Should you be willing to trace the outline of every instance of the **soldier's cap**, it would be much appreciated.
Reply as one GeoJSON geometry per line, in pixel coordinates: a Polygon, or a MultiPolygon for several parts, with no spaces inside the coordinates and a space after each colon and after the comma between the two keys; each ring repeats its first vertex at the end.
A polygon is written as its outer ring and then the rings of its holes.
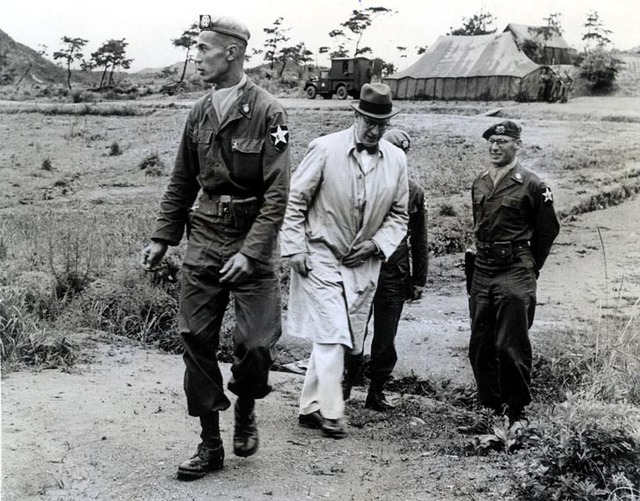
{"type": "Polygon", "coordinates": [[[483,139],[488,139],[493,135],[503,135],[511,137],[517,139],[521,139],[521,127],[513,122],[508,120],[495,124],[486,130],[482,135],[483,139]]]}
{"type": "Polygon", "coordinates": [[[351,107],[359,113],[368,117],[380,120],[389,118],[399,113],[399,110],[393,110],[392,97],[390,87],[385,84],[377,83],[371,84],[364,84],[360,92],[360,99],[358,103],[351,103],[351,107]]]}
{"type": "Polygon", "coordinates": [[[204,15],[200,15],[199,25],[200,31],[211,31],[223,34],[248,42],[250,36],[250,32],[246,25],[234,18],[224,16],[216,17],[206,14],[204,15]]]}
{"type": "Polygon", "coordinates": [[[410,137],[405,131],[398,129],[390,129],[383,134],[383,138],[404,151],[408,151],[410,147],[410,137]]]}

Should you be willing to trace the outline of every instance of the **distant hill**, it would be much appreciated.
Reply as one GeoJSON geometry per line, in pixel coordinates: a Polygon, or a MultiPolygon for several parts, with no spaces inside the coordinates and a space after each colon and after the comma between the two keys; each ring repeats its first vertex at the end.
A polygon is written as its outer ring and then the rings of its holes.
{"type": "Polygon", "coordinates": [[[0,75],[12,74],[16,82],[27,73],[23,82],[36,83],[57,83],[64,82],[66,78],[66,71],[40,55],[34,50],[27,46],[17,42],[8,35],[4,31],[0,30],[0,75]]]}
{"type": "MultiPolygon", "coordinates": [[[[145,68],[134,73],[138,75],[152,75],[162,74],[166,72],[175,74],[179,78],[183,69],[184,64],[184,60],[182,60],[167,66],[159,68],[145,68]]],[[[194,64],[191,62],[188,63],[185,75],[185,78],[188,78],[192,75],[196,73],[194,64]]]]}

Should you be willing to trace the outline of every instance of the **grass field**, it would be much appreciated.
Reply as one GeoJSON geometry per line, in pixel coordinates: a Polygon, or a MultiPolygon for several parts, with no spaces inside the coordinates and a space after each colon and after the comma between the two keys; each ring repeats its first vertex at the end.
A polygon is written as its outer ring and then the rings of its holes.
{"type": "MultiPolygon", "coordinates": [[[[188,109],[186,102],[164,100],[129,103],[11,105],[0,108],[2,187],[0,195],[0,328],[3,372],[23,367],[71,367],[82,355],[83,332],[99,332],[107,342],[123,337],[176,352],[179,348],[174,333],[180,257],[184,246],[172,250],[161,272],[150,275],[140,271],[137,255],[151,233],[160,198],[166,185],[188,109]]],[[[495,431],[455,454],[489,454],[498,450],[508,454],[524,448],[531,452],[507,462],[522,500],[573,499],[636,499],[639,430],[633,428],[633,410],[640,404],[637,374],[640,354],[637,317],[613,318],[588,335],[569,331],[561,344],[546,345],[536,367],[536,390],[542,402],[542,429],[511,433],[499,422],[489,421],[495,431]],[[598,470],[606,482],[592,480],[598,470]]],[[[625,112],[596,113],[596,102],[580,101],[572,107],[519,106],[496,113],[515,118],[524,126],[522,161],[547,181],[555,192],[557,210],[562,218],[620,203],[640,190],[640,122],[625,112]]],[[[486,116],[488,105],[464,103],[402,103],[403,113],[394,119],[394,125],[407,131],[413,139],[409,156],[410,176],[424,186],[429,214],[431,265],[430,286],[437,290],[461,279],[461,252],[470,244],[471,216],[468,197],[472,179],[486,166],[486,147],[479,135],[498,118],[486,116]]],[[[354,116],[343,103],[327,108],[310,102],[289,108],[293,168],[299,163],[311,139],[351,125],[354,116]]],[[[399,389],[445,402],[469,396],[455,388],[427,388],[422,381],[401,381],[399,389]]],[[[399,417],[393,432],[413,443],[421,437],[399,417]]],[[[400,410],[428,420],[433,413],[419,406],[400,410]]]]}

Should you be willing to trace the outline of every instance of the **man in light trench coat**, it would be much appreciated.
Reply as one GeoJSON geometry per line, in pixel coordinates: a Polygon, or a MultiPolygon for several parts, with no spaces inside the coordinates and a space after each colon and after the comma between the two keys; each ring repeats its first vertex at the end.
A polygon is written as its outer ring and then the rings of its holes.
{"type": "Polygon", "coordinates": [[[393,109],[390,88],[383,84],[367,84],[362,88],[360,102],[351,104],[357,113],[353,127],[311,141],[307,154],[292,176],[290,196],[281,233],[281,254],[289,259],[292,270],[288,315],[288,333],[313,339],[313,347],[300,399],[299,425],[319,429],[328,437],[341,438],[346,435],[343,423],[344,403],[341,384],[346,350],[361,350],[381,265],[395,250],[406,234],[408,193],[407,162],[403,151],[381,138],[397,111],[393,109]]]}

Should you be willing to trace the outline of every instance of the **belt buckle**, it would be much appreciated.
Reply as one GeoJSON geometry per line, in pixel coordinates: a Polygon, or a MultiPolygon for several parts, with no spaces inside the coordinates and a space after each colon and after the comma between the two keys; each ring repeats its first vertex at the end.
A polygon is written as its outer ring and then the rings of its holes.
{"type": "Polygon", "coordinates": [[[512,243],[509,241],[494,241],[494,247],[496,254],[502,258],[506,257],[512,253],[512,243]]]}

